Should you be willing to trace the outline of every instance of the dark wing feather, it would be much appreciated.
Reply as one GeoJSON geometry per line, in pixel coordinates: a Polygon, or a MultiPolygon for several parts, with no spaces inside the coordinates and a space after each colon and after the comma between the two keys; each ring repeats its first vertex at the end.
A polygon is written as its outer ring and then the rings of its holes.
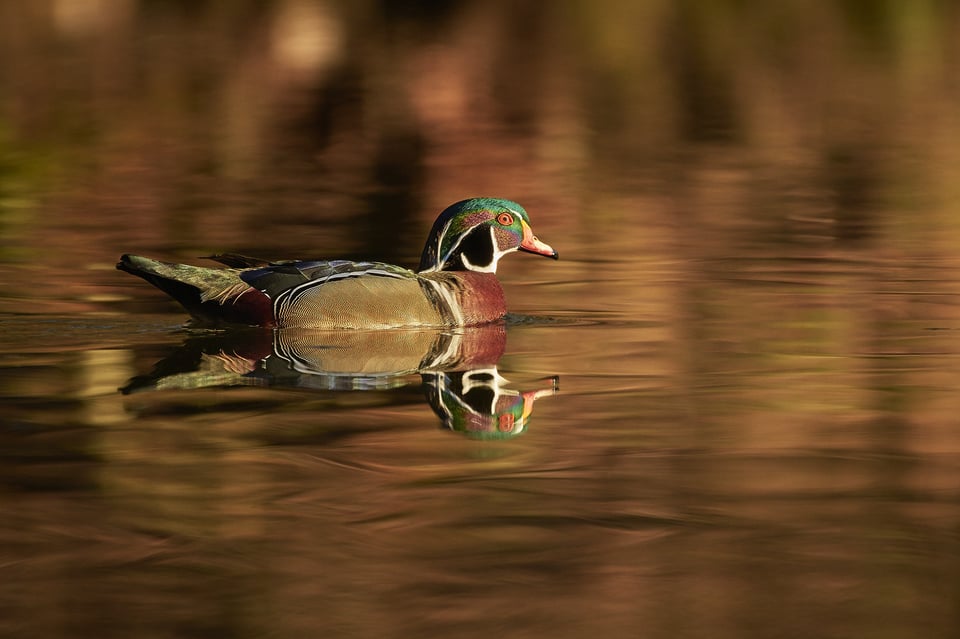
{"type": "Polygon", "coordinates": [[[232,253],[222,253],[203,257],[206,259],[210,259],[232,268],[255,268],[264,267],[287,263],[289,261],[274,261],[232,253]]]}
{"type": "Polygon", "coordinates": [[[317,286],[328,281],[364,276],[373,276],[403,278],[415,278],[416,274],[412,271],[398,266],[377,262],[355,262],[342,260],[332,261],[306,261],[282,263],[240,272],[241,279],[251,286],[263,292],[272,299],[277,299],[282,293],[308,282],[315,282],[317,286]]]}

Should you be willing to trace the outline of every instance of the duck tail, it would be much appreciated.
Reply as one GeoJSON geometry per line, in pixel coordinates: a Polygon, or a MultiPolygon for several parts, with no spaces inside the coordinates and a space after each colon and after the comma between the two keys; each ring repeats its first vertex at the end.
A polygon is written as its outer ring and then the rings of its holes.
{"type": "Polygon", "coordinates": [[[242,281],[239,276],[240,269],[210,268],[164,262],[140,256],[124,254],[116,265],[117,269],[142,278],[175,299],[195,318],[205,323],[219,324],[226,323],[253,324],[267,326],[272,324],[272,302],[266,295],[242,281]]]}

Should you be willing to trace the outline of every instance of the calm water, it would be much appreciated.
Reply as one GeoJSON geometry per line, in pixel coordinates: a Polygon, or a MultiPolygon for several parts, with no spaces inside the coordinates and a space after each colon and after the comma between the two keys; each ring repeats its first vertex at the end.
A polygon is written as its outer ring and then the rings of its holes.
{"type": "Polygon", "coordinates": [[[658,3],[416,3],[404,11],[348,2],[50,2],[0,8],[0,637],[75,637],[956,637],[960,628],[960,107],[956,84],[960,14],[943,3],[916,2],[897,12],[849,2],[813,9],[658,3]],[[507,196],[526,205],[538,235],[560,251],[560,261],[509,255],[499,267],[511,313],[503,326],[443,333],[281,333],[187,329],[185,315],[150,286],[112,268],[123,251],[188,261],[220,250],[275,257],[356,257],[414,264],[434,215],[453,200],[480,194],[507,196]],[[481,352],[470,366],[441,365],[428,354],[481,352]]]}

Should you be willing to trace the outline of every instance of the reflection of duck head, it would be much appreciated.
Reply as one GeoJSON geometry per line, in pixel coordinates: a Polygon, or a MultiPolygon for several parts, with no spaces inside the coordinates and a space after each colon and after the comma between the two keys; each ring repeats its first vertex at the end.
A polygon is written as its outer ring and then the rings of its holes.
{"type": "Polygon", "coordinates": [[[554,376],[549,387],[530,391],[516,391],[506,387],[507,380],[500,375],[495,366],[464,371],[428,373],[423,375],[425,389],[429,403],[448,428],[475,438],[492,439],[513,437],[524,432],[533,409],[534,402],[539,398],[556,394],[559,380],[554,376]]]}

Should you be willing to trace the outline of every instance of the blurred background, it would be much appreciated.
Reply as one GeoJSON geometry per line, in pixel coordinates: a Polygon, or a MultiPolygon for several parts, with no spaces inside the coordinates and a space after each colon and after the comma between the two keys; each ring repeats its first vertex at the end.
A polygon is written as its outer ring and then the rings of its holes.
{"type": "MultiPolygon", "coordinates": [[[[960,9],[952,2],[795,1],[605,2],[397,2],[46,0],[0,7],[0,213],[4,264],[80,269],[110,263],[120,247],[189,255],[219,247],[300,253],[332,250],[414,260],[434,214],[451,202],[475,194],[502,195],[524,203],[544,238],[559,238],[572,255],[596,258],[593,240],[623,241],[633,253],[661,251],[662,242],[696,243],[697,254],[735,251],[733,243],[818,244],[853,252],[884,244],[888,252],[952,254],[957,231],[958,77],[960,9]]],[[[90,276],[59,278],[72,291],[90,276]]],[[[7,310],[27,310],[6,300],[7,310]]]]}
{"type": "Polygon", "coordinates": [[[960,258],[960,4],[946,0],[555,0],[34,0],[0,2],[0,444],[0,633],[35,636],[381,636],[954,637],[960,629],[960,258]],[[408,395],[347,400],[267,389],[161,394],[129,400],[115,391],[182,341],[183,312],[147,285],[113,269],[124,251],[187,262],[223,250],[265,257],[369,258],[414,266],[436,213],[454,201],[481,194],[523,203],[539,236],[560,251],[560,262],[512,255],[499,271],[513,314],[501,371],[527,381],[559,374],[561,394],[540,400],[528,431],[510,442],[482,443],[439,431],[428,406],[408,395]]]}

